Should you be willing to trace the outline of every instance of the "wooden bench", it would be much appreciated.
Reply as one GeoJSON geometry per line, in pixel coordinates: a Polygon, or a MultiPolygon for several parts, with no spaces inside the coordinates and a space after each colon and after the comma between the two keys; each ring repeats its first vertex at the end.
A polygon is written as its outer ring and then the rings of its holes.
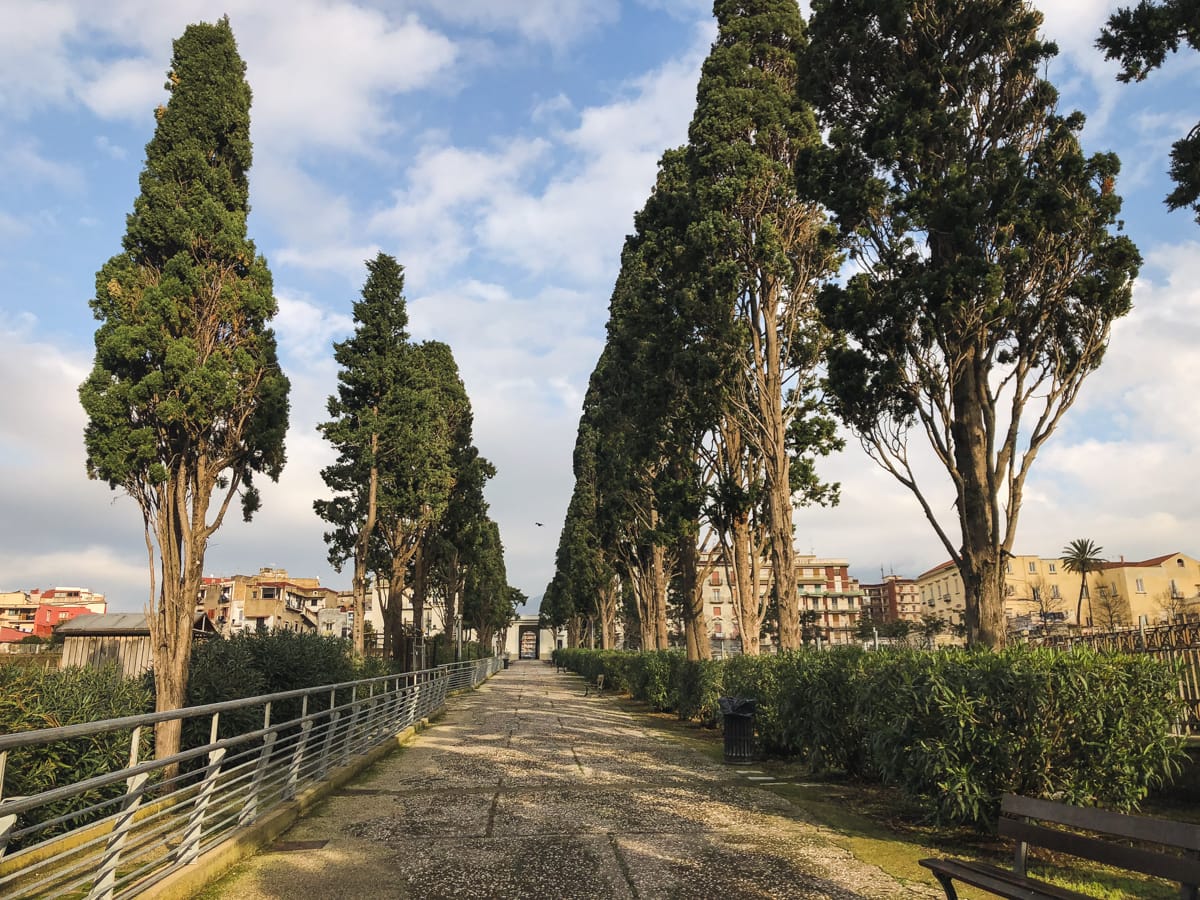
{"type": "Polygon", "coordinates": [[[1026,867],[1029,847],[1042,848],[1179,883],[1182,900],[1197,900],[1200,881],[1200,825],[1126,814],[1013,795],[1003,795],[998,833],[1016,841],[1012,870],[978,862],[931,858],[918,861],[933,872],[945,891],[948,900],[958,900],[953,881],[958,881],[1013,900],[1086,900],[1086,895],[1027,876],[1026,867]]]}

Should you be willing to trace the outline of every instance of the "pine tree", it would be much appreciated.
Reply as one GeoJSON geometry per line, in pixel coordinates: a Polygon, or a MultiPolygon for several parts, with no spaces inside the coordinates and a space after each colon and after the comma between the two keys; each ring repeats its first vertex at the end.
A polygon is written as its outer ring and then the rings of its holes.
{"type": "Polygon", "coordinates": [[[1132,281],[1140,261],[1134,244],[1116,232],[1121,199],[1112,190],[1120,164],[1113,154],[1083,155],[1077,136],[1083,117],[1057,115],[1055,90],[1040,74],[1057,49],[1038,38],[1041,16],[1022,0],[981,0],[969,4],[904,1],[882,6],[872,0],[814,0],[803,90],[830,131],[830,153],[812,152],[798,166],[800,182],[833,210],[857,271],[844,286],[829,286],[819,301],[827,325],[852,339],[829,354],[830,381],[842,416],[872,456],[914,495],[964,579],[969,642],[998,647],[1005,639],[1002,557],[1013,545],[1026,477],[1038,453],[1103,357],[1112,322],[1130,310],[1132,281]],[[908,433],[915,426],[947,473],[956,496],[956,528],[941,522],[908,452],[908,433]]]}
{"type": "MultiPolygon", "coordinates": [[[[259,505],[252,475],[277,478],[283,466],[289,383],[277,364],[275,337],[267,324],[277,310],[270,272],[247,235],[250,91],[229,21],[191,25],[176,42],[166,86],[171,98],[156,111],[158,122],[140,178],[140,193],[129,216],[122,250],[98,271],[92,309],[97,319],[95,368],[79,390],[89,420],[85,434],[88,473],[133,496],[143,515],[151,575],[149,612],[158,710],[176,709],[184,705],[194,617],[208,540],[219,527],[233,498],[240,495],[247,520],[259,505]],[[155,588],[156,567],[162,582],[155,588]]],[[[161,758],[178,750],[179,720],[156,726],[156,751],[161,758]]]]}

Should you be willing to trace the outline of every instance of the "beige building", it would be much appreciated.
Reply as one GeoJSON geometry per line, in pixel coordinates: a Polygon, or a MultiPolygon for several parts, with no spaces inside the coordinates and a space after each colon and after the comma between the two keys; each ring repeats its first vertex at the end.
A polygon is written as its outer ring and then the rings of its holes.
{"type": "MultiPolygon", "coordinates": [[[[854,640],[854,630],[862,613],[864,593],[857,581],[848,576],[848,560],[802,555],[795,557],[800,614],[809,613],[809,627],[815,628],[823,639],[836,643],[848,643],[854,640]]],[[[708,576],[705,588],[705,604],[711,638],[716,642],[741,639],[730,581],[734,571],[722,564],[719,550],[711,554],[718,561],[708,576]]],[[[760,598],[770,590],[773,576],[771,562],[763,560],[759,563],[756,588],[760,598]]]]}
{"type": "Polygon", "coordinates": [[[196,611],[208,617],[218,633],[227,636],[246,630],[254,631],[261,627],[270,630],[314,631],[318,629],[319,610],[338,607],[338,591],[320,586],[319,578],[292,578],[286,569],[261,568],[256,575],[239,575],[205,578],[197,602],[196,611]]]}
{"type": "Polygon", "coordinates": [[[104,614],[107,609],[105,596],[82,587],[57,587],[44,591],[37,589],[29,592],[21,591],[0,592],[0,628],[10,628],[31,634],[35,632],[36,619],[39,607],[54,606],[86,609],[93,613],[104,614]]]}
{"type": "MultiPolygon", "coordinates": [[[[1040,625],[1061,623],[1103,629],[1134,625],[1144,616],[1147,623],[1154,624],[1200,615],[1200,562],[1180,552],[1145,560],[1105,562],[1087,576],[1080,605],[1081,575],[1067,570],[1061,559],[1021,555],[1005,558],[1005,614],[1013,631],[1029,630],[1040,625]]],[[[962,624],[965,607],[963,585],[956,566],[948,561],[920,575],[916,580],[923,612],[934,612],[953,625],[962,624]]]]}

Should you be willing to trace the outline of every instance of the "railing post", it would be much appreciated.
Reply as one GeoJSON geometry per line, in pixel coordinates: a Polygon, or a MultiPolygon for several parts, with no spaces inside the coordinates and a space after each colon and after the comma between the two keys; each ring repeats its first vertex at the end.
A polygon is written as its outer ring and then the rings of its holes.
{"type": "Polygon", "coordinates": [[[15,827],[17,819],[17,815],[4,815],[0,817],[0,861],[4,857],[11,834],[15,827]]]}
{"type": "Polygon", "coordinates": [[[183,839],[178,852],[178,857],[181,863],[191,863],[199,857],[199,847],[205,815],[212,796],[226,751],[225,747],[210,751],[204,778],[185,827],[183,839]]]}
{"type": "Polygon", "coordinates": [[[305,749],[312,729],[312,720],[305,720],[301,726],[301,735],[292,756],[287,780],[282,796],[284,800],[292,800],[295,796],[305,749]]]}
{"type": "Polygon", "coordinates": [[[117,870],[121,853],[126,841],[136,813],[141,803],[144,786],[148,778],[148,773],[142,773],[127,779],[127,790],[120,814],[116,817],[103,854],[97,868],[97,874],[86,900],[111,900],[114,892],[117,870]]]}
{"type": "Polygon", "coordinates": [[[338,721],[341,719],[341,711],[333,710],[330,715],[329,725],[323,743],[322,751],[318,771],[318,779],[324,779],[328,773],[330,753],[338,721]]]}
{"type": "Polygon", "coordinates": [[[239,816],[239,825],[245,825],[253,822],[257,817],[258,802],[263,780],[272,749],[277,736],[277,732],[271,731],[264,736],[264,741],[252,779],[248,799],[239,816]]]}
{"type": "Polygon", "coordinates": [[[342,764],[344,765],[348,763],[359,715],[359,703],[357,697],[357,686],[352,687],[351,704],[351,712],[350,721],[347,727],[345,740],[342,743],[342,764]]]}

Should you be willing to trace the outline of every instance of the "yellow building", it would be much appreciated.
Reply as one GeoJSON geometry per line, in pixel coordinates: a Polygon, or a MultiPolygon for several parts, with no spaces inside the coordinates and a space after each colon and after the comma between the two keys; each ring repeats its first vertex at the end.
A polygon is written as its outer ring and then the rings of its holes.
{"type": "MultiPolygon", "coordinates": [[[[1026,630],[1039,625],[1061,623],[1107,630],[1137,624],[1143,615],[1148,625],[1200,616],[1200,562],[1180,552],[1136,562],[1119,561],[1101,563],[1097,571],[1088,573],[1080,604],[1081,575],[1067,570],[1061,558],[1046,558],[1022,555],[1005,558],[1005,613],[1012,630],[1026,630]]],[[[965,608],[963,585],[956,566],[947,561],[916,578],[924,613],[935,613],[954,625],[962,624],[965,608]]]]}

